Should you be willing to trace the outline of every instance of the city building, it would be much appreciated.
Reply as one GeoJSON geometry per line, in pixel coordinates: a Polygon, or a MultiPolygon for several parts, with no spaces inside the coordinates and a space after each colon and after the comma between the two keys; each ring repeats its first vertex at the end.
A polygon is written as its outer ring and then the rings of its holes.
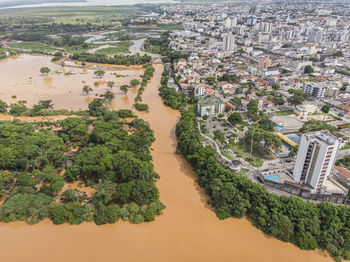
{"type": "Polygon", "coordinates": [[[234,36],[231,32],[229,33],[227,33],[223,35],[223,50],[226,51],[234,51],[235,47],[234,36]]]}
{"type": "Polygon", "coordinates": [[[247,18],[247,24],[253,26],[254,25],[256,21],[255,17],[251,16],[247,18]]]}
{"type": "Polygon", "coordinates": [[[308,42],[313,43],[321,43],[323,39],[323,31],[318,28],[314,28],[316,29],[312,29],[309,33],[308,38],[308,42]]]}
{"type": "Polygon", "coordinates": [[[202,117],[205,115],[223,114],[224,112],[224,102],[222,102],[219,98],[210,96],[212,97],[210,97],[204,98],[198,101],[197,110],[198,114],[202,117]]]}
{"type": "Polygon", "coordinates": [[[293,173],[294,180],[298,183],[312,187],[312,192],[321,192],[322,187],[325,185],[326,181],[334,166],[340,144],[339,139],[330,133],[327,129],[323,131],[320,131],[308,133],[302,135],[297,157],[293,173]]]}
{"type": "Polygon", "coordinates": [[[312,96],[313,97],[317,99],[324,99],[325,97],[326,92],[327,88],[326,86],[311,82],[306,82],[308,83],[304,83],[302,91],[307,94],[311,94],[312,96]]]}

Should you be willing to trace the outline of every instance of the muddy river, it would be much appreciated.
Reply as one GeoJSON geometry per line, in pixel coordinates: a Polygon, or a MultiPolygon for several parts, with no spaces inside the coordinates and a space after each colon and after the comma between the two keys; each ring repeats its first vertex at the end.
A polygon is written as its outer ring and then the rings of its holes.
{"type": "MultiPolygon", "coordinates": [[[[8,224],[0,224],[0,261],[12,262],[29,261],[42,261],[59,262],[78,261],[93,262],[97,261],[146,262],[166,262],[260,261],[276,262],[285,261],[312,262],[333,261],[324,251],[303,251],[291,244],[282,242],[272,237],[267,237],[246,219],[228,219],[224,221],[219,221],[207,204],[207,197],[195,182],[195,174],[185,160],[175,153],[176,148],[175,125],[179,117],[179,113],[164,106],[157,92],[163,67],[162,65],[155,65],[155,75],[143,94],[143,101],[149,105],[150,112],[139,115],[149,122],[155,133],[156,140],[152,147],[152,153],[156,172],[160,174],[160,179],[157,183],[160,193],[161,200],[167,207],[164,211],[164,215],[157,217],[154,222],[135,225],[120,221],[113,225],[97,226],[91,222],[76,226],[65,225],[55,226],[49,221],[44,221],[31,227],[20,221],[8,224]]],[[[1,83],[15,82],[16,73],[8,71],[5,81],[1,75],[1,83]]],[[[122,99],[115,107],[128,108],[130,103],[122,99]]],[[[18,68],[18,82],[22,77],[23,71],[18,68]]],[[[3,67],[0,62],[0,74],[3,74],[3,67]]]]}

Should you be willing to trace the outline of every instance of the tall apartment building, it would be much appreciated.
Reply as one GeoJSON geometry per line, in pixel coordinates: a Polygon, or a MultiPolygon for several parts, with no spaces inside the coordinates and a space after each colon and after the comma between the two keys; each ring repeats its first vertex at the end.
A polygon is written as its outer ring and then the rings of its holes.
{"type": "Polygon", "coordinates": [[[310,30],[308,37],[308,42],[313,43],[321,43],[323,39],[323,31],[321,29],[317,28],[310,30]]]}
{"type": "Polygon", "coordinates": [[[339,139],[327,130],[323,131],[320,131],[303,134],[301,140],[296,162],[293,173],[294,180],[298,183],[305,185],[312,186],[312,193],[318,192],[325,184],[327,178],[331,172],[334,166],[340,144],[339,139]]]}
{"type": "Polygon", "coordinates": [[[304,83],[302,91],[307,94],[311,94],[312,96],[313,97],[319,99],[324,99],[326,94],[327,88],[326,86],[315,83],[309,82],[305,82],[307,83],[304,83]]]}
{"type": "Polygon", "coordinates": [[[226,51],[234,51],[235,47],[234,35],[230,32],[223,35],[223,50],[226,51]]]}

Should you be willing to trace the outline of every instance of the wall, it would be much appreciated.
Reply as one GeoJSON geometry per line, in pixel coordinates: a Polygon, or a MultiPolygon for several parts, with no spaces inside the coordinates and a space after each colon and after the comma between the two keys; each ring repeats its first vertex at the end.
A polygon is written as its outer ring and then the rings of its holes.
{"type": "Polygon", "coordinates": [[[258,174],[256,179],[268,187],[271,187],[288,193],[292,195],[301,197],[308,200],[319,201],[324,201],[331,202],[337,204],[343,204],[350,205],[350,200],[347,200],[346,195],[338,194],[324,193],[326,194],[314,193],[313,195],[309,189],[303,188],[300,186],[298,186],[286,183],[280,183],[268,180],[266,180],[262,174],[258,174]]]}

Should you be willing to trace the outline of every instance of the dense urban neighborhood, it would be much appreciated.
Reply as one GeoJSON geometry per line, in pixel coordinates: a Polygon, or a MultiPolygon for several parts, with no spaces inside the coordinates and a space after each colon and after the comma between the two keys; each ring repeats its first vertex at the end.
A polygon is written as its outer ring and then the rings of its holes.
{"type": "MultiPolygon", "coordinates": [[[[340,4],[336,5],[310,3],[306,4],[273,5],[261,3],[257,5],[237,5],[230,6],[222,4],[208,5],[162,6],[161,22],[182,25],[182,29],[171,32],[169,45],[173,50],[183,55],[168,65],[169,71],[168,87],[188,97],[195,97],[198,102],[196,108],[198,128],[202,144],[216,150],[218,160],[234,172],[244,174],[252,179],[265,183],[271,191],[280,194],[292,194],[315,200],[326,200],[338,203],[346,203],[350,173],[347,166],[350,143],[350,61],[349,6],[340,4]],[[305,142],[309,136],[315,137],[311,142],[305,142]],[[319,151],[325,145],[325,151],[319,151]]],[[[149,40],[151,46],[160,45],[161,41],[149,40]]],[[[174,100],[173,106],[179,107],[174,100]]]]}

